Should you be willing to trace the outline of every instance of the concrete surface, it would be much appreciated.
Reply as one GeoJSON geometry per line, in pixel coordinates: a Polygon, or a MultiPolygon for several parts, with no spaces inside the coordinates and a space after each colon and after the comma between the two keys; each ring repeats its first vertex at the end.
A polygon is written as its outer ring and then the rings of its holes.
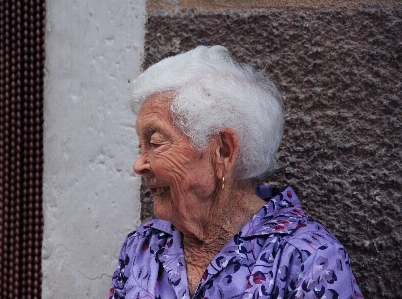
{"type": "Polygon", "coordinates": [[[145,12],[145,0],[100,1],[96,0],[75,1],[49,0],[47,4],[46,39],[46,67],[44,117],[44,171],[43,202],[45,219],[42,258],[43,275],[42,298],[106,298],[111,284],[111,276],[115,268],[120,248],[126,234],[139,224],[139,195],[140,179],[133,175],[132,166],[137,153],[137,142],[134,128],[135,118],[129,107],[129,81],[138,76],[143,52],[145,12]]]}

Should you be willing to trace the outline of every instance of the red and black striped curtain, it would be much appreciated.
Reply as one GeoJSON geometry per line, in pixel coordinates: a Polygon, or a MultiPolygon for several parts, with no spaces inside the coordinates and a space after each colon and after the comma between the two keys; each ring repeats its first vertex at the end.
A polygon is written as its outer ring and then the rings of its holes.
{"type": "Polygon", "coordinates": [[[45,0],[0,0],[0,134],[0,271],[0,298],[41,298],[41,253],[43,229],[42,198],[43,150],[43,106],[44,62],[44,34],[45,0]]]}

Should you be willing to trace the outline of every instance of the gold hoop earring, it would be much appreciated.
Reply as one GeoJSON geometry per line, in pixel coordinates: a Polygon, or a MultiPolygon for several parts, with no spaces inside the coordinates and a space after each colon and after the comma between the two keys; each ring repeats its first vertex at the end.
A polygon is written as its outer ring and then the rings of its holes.
{"type": "Polygon", "coordinates": [[[222,181],[221,190],[223,190],[225,186],[225,181],[224,177],[222,177],[222,181]]]}

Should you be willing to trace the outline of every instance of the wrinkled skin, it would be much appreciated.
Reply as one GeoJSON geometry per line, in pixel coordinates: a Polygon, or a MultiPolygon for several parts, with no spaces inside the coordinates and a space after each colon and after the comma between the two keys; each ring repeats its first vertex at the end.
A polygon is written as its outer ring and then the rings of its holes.
{"type": "Polygon", "coordinates": [[[195,150],[189,137],[184,134],[179,128],[175,126],[170,111],[170,93],[151,95],[144,103],[140,110],[136,124],[136,128],[139,138],[140,154],[133,167],[135,172],[143,176],[146,185],[154,195],[154,213],[158,218],[169,221],[183,234],[183,240],[190,293],[194,292],[205,269],[216,254],[265,203],[254,194],[252,181],[235,181],[233,174],[233,165],[238,154],[239,145],[236,133],[231,128],[225,128],[222,132],[211,137],[209,145],[202,151],[195,150]],[[225,176],[225,187],[222,191],[222,180],[225,176]]]}
{"type": "Polygon", "coordinates": [[[215,196],[216,190],[219,182],[215,175],[212,152],[214,145],[210,146],[202,152],[195,151],[190,140],[178,127],[174,126],[173,121],[170,115],[169,104],[165,97],[153,99],[146,100],[140,111],[136,126],[140,141],[140,155],[134,165],[134,171],[144,177],[146,186],[150,189],[154,196],[154,212],[157,217],[174,223],[179,230],[186,234],[190,226],[194,226],[194,221],[202,223],[206,210],[202,209],[207,207],[215,196]],[[167,191],[159,195],[154,189],[169,186],[167,191]]]}

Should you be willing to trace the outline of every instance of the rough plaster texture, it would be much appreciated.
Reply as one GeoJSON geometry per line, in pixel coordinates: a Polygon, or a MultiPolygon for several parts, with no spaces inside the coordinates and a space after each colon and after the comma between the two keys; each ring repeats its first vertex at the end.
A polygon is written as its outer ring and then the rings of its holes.
{"type": "MultiPolygon", "coordinates": [[[[144,68],[163,58],[200,45],[221,44],[229,48],[238,61],[250,63],[258,69],[265,71],[281,89],[286,117],[286,131],[278,156],[283,168],[271,179],[295,187],[307,212],[333,232],[351,253],[354,272],[366,298],[402,298],[401,248],[402,244],[401,213],[402,191],[402,71],[402,4],[388,6],[305,8],[296,7],[268,8],[264,11],[233,10],[218,13],[183,10],[165,13],[157,12],[148,16],[146,28],[144,68]]],[[[152,199],[147,191],[142,189],[142,220],[152,216],[152,199]]]]}
{"type": "Polygon", "coordinates": [[[169,12],[172,13],[176,13],[183,9],[191,9],[200,12],[208,12],[227,11],[231,9],[239,10],[240,9],[265,11],[267,8],[278,7],[310,7],[322,8],[325,7],[358,7],[370,5],[390,5],[399,3],[399,0],[148,0],[146,5],[148,13],[152,14],[169,12]]]}
{"type": "Polygon", "coordinates": [[[44,215],[45,219],[43,247],[43,298],[106,298],[110,287],[111,275],[115,268],[121,244],[126,234],[139,224],[139,195],[140,179],[133,174],[132,165],[136,155],[135,117],[129,109],[129,82],[139,74],[144,43],[145,1],[139,0],[100,1],[96,0],[75,1],[49,0],[47,4],[46,39],[46,71],[44,117],[44,215]]]}

